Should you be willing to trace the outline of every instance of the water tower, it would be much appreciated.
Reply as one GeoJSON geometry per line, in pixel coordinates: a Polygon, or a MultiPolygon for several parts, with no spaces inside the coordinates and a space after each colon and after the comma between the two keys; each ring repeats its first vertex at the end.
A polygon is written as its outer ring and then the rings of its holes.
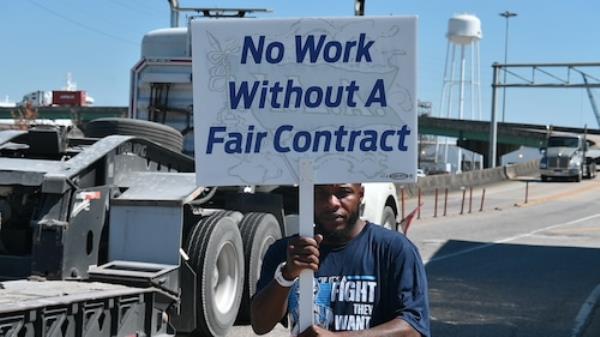
{"type": "MultiPolygon", "coordinates": [[[[447,46],[440,106],[439,116],[445,118],[454,118],[463,119],[467,118],[480,120],[482,112],[481,104],[480,65],[480,57],[479,42],[482,38],[481,21],[476,16],[468,14],[458,14],[449,19],[447,37],[448,41],[447,46]]],[[[458,147],[457,170],[461,172],[462,150],[458,147]]],[[[446,137],[444,151],[444,163],[448,163],[448,141],[446,137]]]]}

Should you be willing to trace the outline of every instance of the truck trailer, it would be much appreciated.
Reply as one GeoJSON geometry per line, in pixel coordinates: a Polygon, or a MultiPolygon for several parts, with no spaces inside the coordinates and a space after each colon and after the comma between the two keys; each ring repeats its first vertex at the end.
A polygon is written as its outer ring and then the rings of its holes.
{"type": "Polygon", "coordinates": [[[261,259],[269,245],[285,233],[282,195],[244,191],[243,187],[221,190],[196,186],[193,159],[171,148],[173,144],[161,145],[159,140],[182,137],[177,131],[163,125],[135,120],[122,120],[115,129],[141,130],[154,134],[145,138],[132,136],[116,135],[99,138],[71,138],[62,127],[35,127],[27,131],[0,131],[0,279],[7,282],[0,283],[0,336],[130,336],[132,329],[149,336],[175,331],[179,333],[194,332],[207,336],[223,336],[236,320],[246,322],[249,314],[249,299],[255,286],[261,259]],[[99,311],[111,322],[104,334],[85,334],[87,327],[79,316],[87,312],[87,306],[103,306],[99,311]],[[128,297],[137,298],[136,321],[122,330],[116,322],[125,309],[116,310],[128,297]],[[52,323],[47,319],[56,310],[63,312],[61,322],[52,323]],[[109,285],[122,285],[113,289],[109,285]]]}

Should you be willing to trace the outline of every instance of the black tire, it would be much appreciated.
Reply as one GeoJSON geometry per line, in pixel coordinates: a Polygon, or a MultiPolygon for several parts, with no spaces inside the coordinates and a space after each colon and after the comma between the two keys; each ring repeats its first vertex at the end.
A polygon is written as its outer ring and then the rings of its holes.
{"type": "Polygon", "coordinates": [[[179,131],[169,126],[158,123],[142,120],[119,118],[100,118],[92,121],[88,123],[85,133],[86,137],[95,138],[100,138],[111,135],[129,135],[141,137],[148,139],[174,151],[181,152],[184,138],[179,131]]]}
{"type": "Polygon", "coordinates": [[[581,171],[575,176],[574,177],[574,181],[579,183],[580,182],[581,182],[583,174],[582,175],[582,171],[581,171]]]}
{"type": "Polygon", "coordinates": [[[544,175],[541,175],[541,180],[542,182],[546,182],[548,181],[548,177],[544,175]]]}
{"type": "Polygon", "coordinates": [[[186,246],[191,265],[197,276],[197,296],[196,300],[197,322],[197,330],[191,335],[216,337],[225,336],[234,323],[237,315],[242,296],[244,277],[244,263],[242,238],[238,229],[238,224],[241,214],[236,212],[224,211],[202,219],[198,222],[192,230],[186,246]]]}
{"type": "Polygon", "coordinates": [[[390,206],[385,206],[382,213],[382,221],[381,225],[385,228],[387,228],[391,230],[398,231],[398,224],[396,220],[396,215],[392,207],[390,206]]]}
{"type": "Polygon", "coordinates": [[[590,179],[594,179],[596,175],[596,169],[595,164],[591,163],[591,164],[586,165],[587,169],[587,173],[586,178],[592,180],[590,179]]]}
{"type": "Polygon", "coordinates": [[[274,242],[282,237],[280,226],[276,218],[272,214],[266,213],[247,213],[239,224],[239,228],[242,236],[244,250],[246,275],[244,285],[244,289],[237,322],[241,324],[246,324],[250,322],[250,309],[251,299],[256,291],[256,285],[259,278],[262,265],[262,261],[267,250],[274,242]]]}

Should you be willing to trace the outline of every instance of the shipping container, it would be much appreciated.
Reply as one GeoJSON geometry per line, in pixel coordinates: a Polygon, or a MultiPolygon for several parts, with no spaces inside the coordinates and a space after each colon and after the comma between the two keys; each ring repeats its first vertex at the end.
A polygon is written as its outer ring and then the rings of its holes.
{"type": "Polygon", "coordinates": [[[86,92],[79,90],[77,91],[52,91],[52,104],[59,106],[86,106],[86,92]]]}

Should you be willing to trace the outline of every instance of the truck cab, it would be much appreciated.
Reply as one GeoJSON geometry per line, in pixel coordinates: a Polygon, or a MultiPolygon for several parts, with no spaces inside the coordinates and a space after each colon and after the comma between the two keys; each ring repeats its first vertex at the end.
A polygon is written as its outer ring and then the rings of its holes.
{"type": "Polygon", "coordinates": [[[577,182],[581,181],[583,177],[592,178],[595,174],[596,169],[594,161],[585,155],[589,145],[584,136],[575,134],[563,134],[553,133],[548,138],[546,147],[542,149],[543,156],[540,162],[540,175],[542,181],[546,181],[559,178],[572,180],[577,182]]]}

